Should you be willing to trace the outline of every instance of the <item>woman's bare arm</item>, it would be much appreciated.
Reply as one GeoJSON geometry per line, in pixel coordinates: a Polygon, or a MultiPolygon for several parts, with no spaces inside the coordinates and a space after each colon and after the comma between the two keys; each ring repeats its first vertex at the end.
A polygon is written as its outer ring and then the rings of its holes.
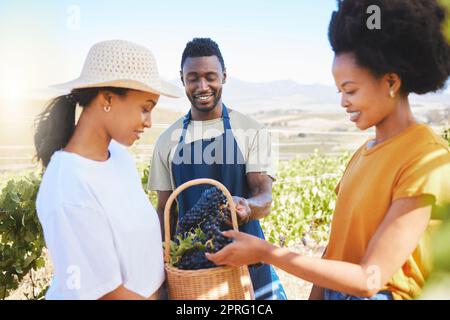
{"type": "Polygon", "coordinates": [[[217,264],[240,265],[252,264],[262,261],[273,265],[305,280],[313,283],[317,286],[334,290],[361,297],[371,297],[381,289],[389,280],[395,272],[399,270],[417,246],[428,225],[431,213],[432,204],[432,197],[422,196],[423,197],[408,198],[396,200],[391,206],[385,218],[370,241],[365,255],[360,264],[306,257],[283,248],[278,247],[260,239],[249,235],[230,231],[225,233],[235,238],[235,242],[227,246],[216,254],[207,257],[217,264]]]}

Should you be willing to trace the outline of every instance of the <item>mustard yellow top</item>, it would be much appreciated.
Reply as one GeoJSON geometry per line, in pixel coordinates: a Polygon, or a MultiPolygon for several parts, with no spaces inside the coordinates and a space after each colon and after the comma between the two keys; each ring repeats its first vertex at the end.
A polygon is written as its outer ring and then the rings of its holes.
{"type": "Polygon", "coordinates": [[[395,273],[385,288],[392,292],[394,299],[413,299],[419,295],[431,268],[431,259],[428,238],[432,227],[439,218],[437,209],[450,201],[450,149],[447,142],[435,133],[427,125],[417,124],[410,127],[400,134],[372,148],[367,148],[368,142],[358,149],[350,161],[339,184],[336,189],[337,195],[336,207],[333,216],[329,243],[324,258],[359,264],[364,256],[370,240],[385,217],[392,203],[397,199],[422,195],[431,195],[435,197],[435,205],[427,232],[422,238],[416,249],[399,271],[395,273]]]}

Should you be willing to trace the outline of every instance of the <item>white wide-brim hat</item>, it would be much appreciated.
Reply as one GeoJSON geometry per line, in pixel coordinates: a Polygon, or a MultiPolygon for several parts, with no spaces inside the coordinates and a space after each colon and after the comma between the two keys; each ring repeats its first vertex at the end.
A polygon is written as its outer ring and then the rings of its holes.
{"type": "Polygon", "coordinates": [[[87,56],[80,76],[75,80],[51,86],[54,88],[69,91],[76,89],[98,87],[118,87],[148,92],[173,98],[179,98],[182,94],[180,88],[160,78],[155,58],[153,54],[149,49],[131,42],[120,40],[110,40],[95,44],[90,50],[87,56]]]}

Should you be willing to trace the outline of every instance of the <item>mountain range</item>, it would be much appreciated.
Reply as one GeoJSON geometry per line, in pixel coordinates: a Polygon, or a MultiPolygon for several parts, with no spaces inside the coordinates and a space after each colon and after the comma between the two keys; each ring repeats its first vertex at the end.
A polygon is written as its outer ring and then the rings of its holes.
{"type": "MultiPolygon", "coordinates": [[[[242,112],[249,113],[265,112],[279,110],[300,110],[314,112],[341,112],[340,101],[340,96],[334,86],[319,84],[300,84],[291,80],[281,80],[269,82],[250,82],[244,81],[234,78],[228,78],[226,83],[223,88],[223,100],[226,105],[242,112]]],[[[433,93],[420,96],[412,94],[410,98],[411,104],[414,107],[450,108],[450,94],[446,93],[433,93]]],[[[186,110],[190,104],[186,97],[179,99],[169,99],[161,98],[160,103],[161,105],[173,110],[182,111],[186,110]]],[[[171,80],[172,83],[182,87],[181,80],[171,80]]]]}

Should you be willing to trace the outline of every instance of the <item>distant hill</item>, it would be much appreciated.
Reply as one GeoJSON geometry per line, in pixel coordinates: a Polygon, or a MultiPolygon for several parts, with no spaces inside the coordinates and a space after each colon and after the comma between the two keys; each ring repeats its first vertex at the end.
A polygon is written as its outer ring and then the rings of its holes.
{"type": "MultiPolygon", "coordinates": [[[[323,113],[342,113],[342,109],[340,106],[340,96],[334,86],[318,84],[300,84],[291,80],[281,80],[269,82],[250,82],[244,81],[234,78],[228,78],[227,82],[224,86],[223,91],[224,103],[230,107],[245,113],[251,114],[261,112],[295,110],[323,113]]],[[[437,109],[450,108],[450,94],[437,93],[421,96],[411,95],[411,103],[413,107],[437,109]]],[[[189,109],[190,103],[184,95],[181,99],[172,99],[161,97],[158,108],[184,113],[189,109]]],[[[20,111],[26,110],[26,114],[33,116],[39,110],[41,110],[45,102],[43,99],[36,99],[33,101],[24,103],[18,108],[10,108],[10,110],[20,109],[20,111]]],[[[5,110],[2,108],[3,104],[0,100],[0,121],[5,117],[5,110]]],[[[181,81],[178,79],[170,81],[182,88],[181,81]]]]}
{"type": "MultiPolygon", "coordinates": [[[[233,78],[229,78],[223,89],[223,101],[230,107],[246,113],[254,113],[263,111],[284,110],[299,110],[329,113],[342,112],[340,105],[340,97],[335,87],[318,84],[300,84],[294,81],[288,80],[282,80],[270,82],[248,82],[233,78]]],[[[437,93],[421,96],[411,95],[411,103],[413,107],[422,107],[426,106],[435,108],[444,107],[450,107],[450,94],[437,93]]],[[[178,99],[161,99],[161,104],[170,109],[182,111],[188,110],[190,103],[185,97],[178,99]]],[[[171,82],[181,87],[181,83],[178,79],[171,82]]]]}
{"type": "MultiPolygon", "coordinates": [[[[8,105],[5,101],[0,100],[0,146],[9,145],[29,145],[33,144],[34,126],[33,126],[35,117],[42,111],[46,104],[46,100],[31,100],[23,101],[13,106],[8,105]]],[[[166,108],[159,104],[158,106],[152,114],[152,121],[155,125],[153,130],[159,132],[163,129],[157,125],[172,123],[184,114],[180,112],[166,108]]]]}

